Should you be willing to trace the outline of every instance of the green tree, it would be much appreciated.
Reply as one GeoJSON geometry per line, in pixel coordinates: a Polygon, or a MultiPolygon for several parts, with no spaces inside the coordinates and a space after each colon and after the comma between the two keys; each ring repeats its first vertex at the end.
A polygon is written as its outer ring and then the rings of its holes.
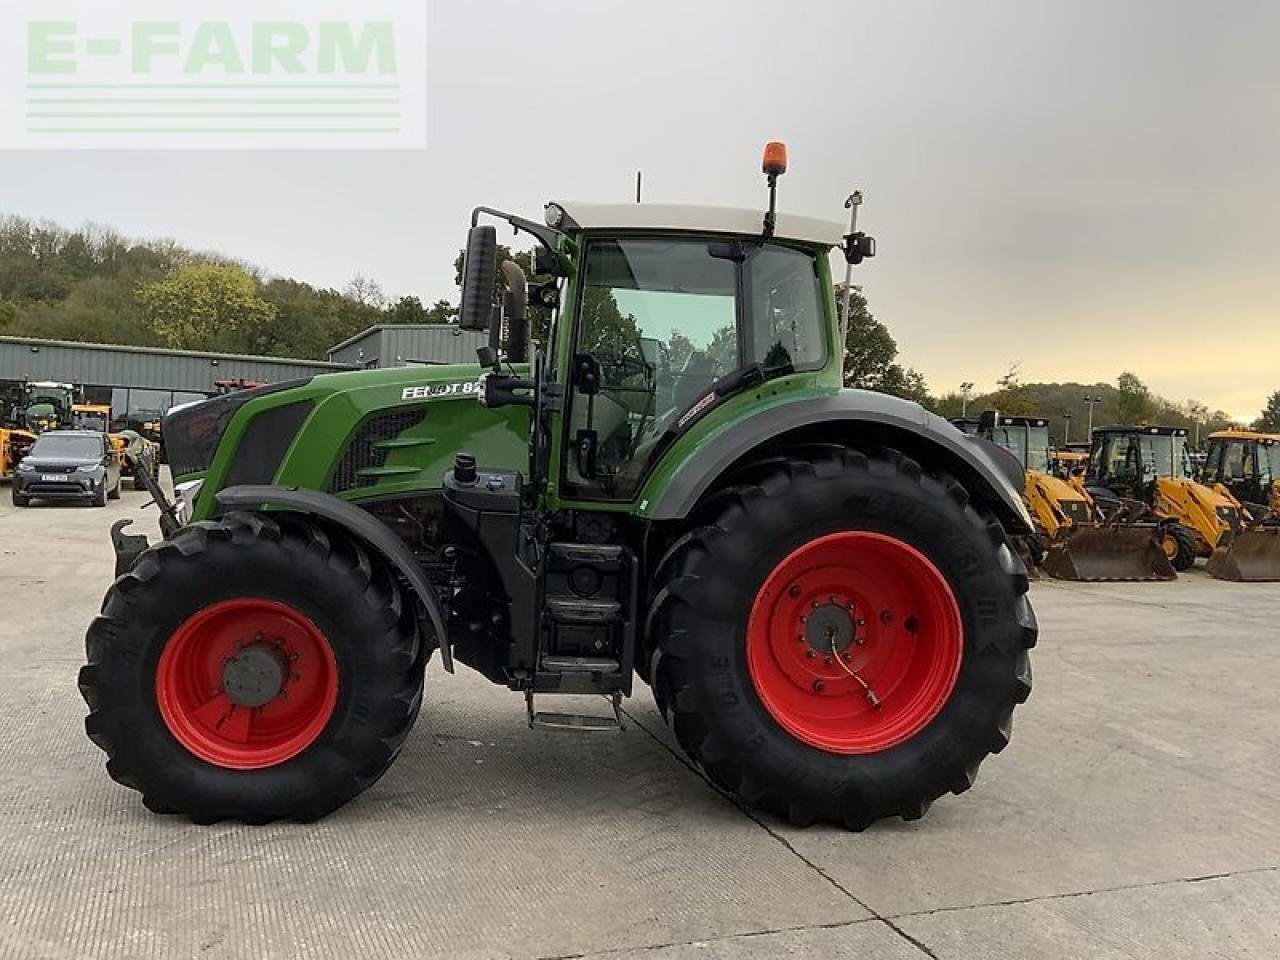
{"type": "Polygon", "coordinates": [[[165,279],[143,285],[138,291],[138,299],[158,336],[166,345],[177,348],[199,350],[231,347],[239,340],[252,339],[260,329],[275,319],[277,312],[274,305],[258,296],[254,280],[238,267],[207,264],[200,264],[181,268],[165,279]]]}
{"type": "MultiPolygon", "coordinates": [[[[843,364],[844,384],[849,387],[872,390],[887,393],[928,404],[932,402],[923,375],[910,368],[905,368],[897,362],[898,346],[885,325],[874,318],[869,309],[865,296],[860,288],[855,286],[850,292],[850,306],[843,364]]],[[[836,285],[834,292],[838,308],[843,303],[844,287],[842,283],[836,285]]]]}
{"type": "Polygon", "coordinates": [[[1265,432],[1280,432],[1280,391],[1276,391],[1269,396],[1266,404],[1259,417],[1253,423],[1253,429],[1265,432]]]}
{"type": "Polygon", "coordinates": [[[386,311],[385,322],[391,324],[421,324],[426,322],[427,313],[420,299],[415,296],[404,296],[388,307],[386,311]]]}
{"type": "Polygon", "coordinates": [[[1148,387],[1134,373],[1125,371],[1117,378],[1116,385],[1118,393],[1117,404],[1117,414],[1122,424],[1134,425],[1150,421],[1158,413],[1159,405],[1148,387]]]}

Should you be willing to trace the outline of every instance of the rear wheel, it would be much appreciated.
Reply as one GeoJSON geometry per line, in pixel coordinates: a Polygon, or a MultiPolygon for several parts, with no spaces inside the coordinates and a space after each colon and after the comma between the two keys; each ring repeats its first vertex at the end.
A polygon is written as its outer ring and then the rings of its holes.
{"type": "Polygon", "coordinates": [[[1165,526],[1161,536],[1161,546],[1166,556],[1176,571],[1182,572],[1191,568],[1196,560],[1198,538],[1194,531],[1184,526],[1175,523],[1165,526]]]}
{"type": "Polygon", "coordinates": [[[158,812],[182,812],[203,823],[231,817],[257,823],[283,817],[310,821],[325,815],[373,784],[393,761],[419,710],[425,654],[411,606],[404,601],[396,577],[345,536],[297,517],[236,514],[217,522],[193,525],[148,551],[112,586],[87,636],[88,663],[80,673],[80,688],[90,708],[85,729],[108,756],[107,772],[116,780],[143,793],[144,804],[158,812]]]}
{"type": "Polygon", "coordinates": [[[91,502],[94,507],[106,507],[108,497],[107,484],[107,479],[104,477],[100,485],[93,490],[91,496],[91,502]]]}
{"type": "Polygon", "coordinates": [[[1008,743],[1013,710],[1031,691],[1028,649],[1037,639],[1024,566],[1007,547],[1001,525],[971,507],[962,486],[944,476],[925,475],[916,463],[892,451],[827,450],[769,462],[705,506],[701,525],[674,546],[658,570],[662,582],[650,617],[655,695],[680,744],[716,783],[745,805],[762,807],[800,824],[830,820],[857,829],[886,816],[920,817],[936,797],[969,788],[983,759],[1008,743]]]}

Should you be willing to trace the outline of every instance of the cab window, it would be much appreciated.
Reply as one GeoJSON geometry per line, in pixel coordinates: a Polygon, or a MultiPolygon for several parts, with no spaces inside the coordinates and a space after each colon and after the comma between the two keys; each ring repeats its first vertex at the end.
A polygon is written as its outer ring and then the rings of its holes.
{"type": "Polygon", "coordinates": [[[633,496],[664,443],[689,421],[681,419],[700,402],[705,408],[716,384],[747,365],[759,364],[765,377],[822,366],[826,351],[823,300],[813,255],[775,244],[746,244],[700,239],[637,238],[590,241],[587,245],[571,379],[565,480],[589,498],[623,499],[633,496]]]}

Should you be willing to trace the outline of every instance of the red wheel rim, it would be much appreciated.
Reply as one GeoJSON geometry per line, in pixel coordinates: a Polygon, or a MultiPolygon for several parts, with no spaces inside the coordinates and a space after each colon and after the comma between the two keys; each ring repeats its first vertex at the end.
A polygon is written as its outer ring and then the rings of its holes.
{"type": "Polygon", "coordinates": [[[794,550],[767,576],[754,601],[747,626],[747,664],[755,690],[771,716],[793,736],[811,746],[836,754],[866,754],[887,750],[915,736],[936,717],[952,694],[963,651],[963,624],[953,592],[936,566],[912,546],[886,535],[858,531],[825,535],[794,550]]]}
{"type": "Polygon", "coordinates": [[[242,770],[258,769],[286,762],[313,744],[332,716],[338,693],[338,669],[334,654],[323,634],[310,619],[286,604],[254,597],[221,601],[199,610],[176,629],[162,652],[156,671],[156,695],[161,716],[172,735],[190,752],[216,766],[242,770]],[[234,663],[264,666],[274,682],[263,689],[259,698],[270,697],[259,705],[246,705],[240,687],[228,683],[240,676],[228,672],[234,663]]]}

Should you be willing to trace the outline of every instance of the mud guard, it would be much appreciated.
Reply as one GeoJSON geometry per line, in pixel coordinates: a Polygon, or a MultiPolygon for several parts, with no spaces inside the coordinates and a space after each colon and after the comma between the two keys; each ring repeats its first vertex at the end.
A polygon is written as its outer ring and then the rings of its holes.
{"type": "Polygon", "coordinates": [[[454,673],[453,661],[442,609],[433,587],[408,547],[382,523],[360,507],[334,496],[319,491],[272,485],[244,485],[225,488],[217,493],[215,498],[219,514],[236,509],[258,510],[264,508],[275,508],[319,517],[339,526],[380,555],[402,575],[422,604],[437,638],[443,666],[447,672],[454,673]]]}
{"type": "Polygon", "coordinates": [[[782,434],[816,426],[830,427],[833,441],[841,435],[873,444],[895,447],[919,460],[931,454],[969,490],[971,497],[992,507],[1010,535],[1026,535],[1033,531],[1032,521],[1021,496],[1026,480],[1022,466],[1009,451],[983,438],[966,434],[914,402],[870,391],[845,389],[826,397],[801,400],[764,409],[706,441],[687,459],[657,499],[649,515],[654,520],[682,519],[723,473],[755,449],[782,434]]]}

